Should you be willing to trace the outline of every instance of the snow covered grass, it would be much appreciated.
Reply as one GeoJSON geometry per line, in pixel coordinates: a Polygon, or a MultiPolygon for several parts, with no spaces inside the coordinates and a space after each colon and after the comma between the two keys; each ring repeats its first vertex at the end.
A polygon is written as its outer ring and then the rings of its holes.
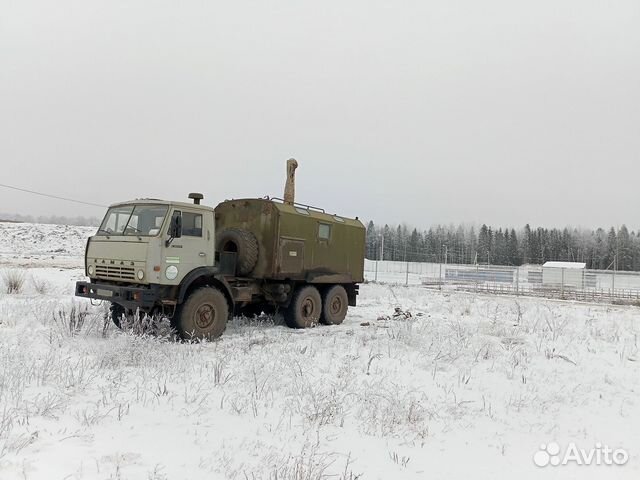
{"type": "Polygon", "coordinates": [[[6,293],[10,294],[15,293],[21,293],[24,285],[26,276],[23,270],[12,269],[10,270],[5,270],[1,272],[0,277],[4,285],[4,289],[6,293]]]}
{"type": "Polygon", "coordinates": [[[41,267],[53,265],[66,268],[78,268],[83,266],[83,255],[87,237],[95,233],[96,227],[83,227],[75,226],[4,222],[0,222],[0,269],[3,264],[13,266],[41,267]]]}
{"type": "Polygon", "coordinates": [[[285,480],[344,479],[503,478],[506,474],[523,478],[637,478],[639,474],[640,388],[639,311],[636,307],[582,304],[529,298],[497,297],[370,284],[362,286],[359,302],[341,326],[299,330],[287,329],[277,317],[235,318],[221,339],[211,343],[175,342],[165,328],[153,334],[119,330],[105,320],[106,308],[72,298],[74,281],[83,278],[82,269],[68,268],[82,256],[82,242],[77,241],[79,252],[62,242],[68,257],[26,259],[30,254],[3,257],[8,269],[25,269],[22,293],[0,294],[0,479],[253,479],[285,480]],[[625,467],[560,467],[541,470],[531,460],[542,444],[554,441],[589,449],[599,442],[628,450],[631,459],[625,467]]]}
{"type": "Polygon", "coordinates": [[[2,295],[0,301],[0,478],[127,478],[336,479],[453,477],[473,471],[476,478],[494,477],[506,469],[532,479],[541,474],[530,460],[540,443],[552,441],[605,442],[630,449],[632,462],[614,475],[637,475],[638,447],[633,441],[639,431],[638,316],[636,309],[453,294],[445,295],[425,289],[368,285],[363,287],[359,307],[352,310],[344,325],[299,331],[287,329],[271,317],[234,319],[221,339],[210,343],[176,343],[168,335],[154,336],[120,332],[104,320],[105,308],[74,300],[68,295],[2,295]],[[396,305],[412,314],[393,318],[396,305]]]}

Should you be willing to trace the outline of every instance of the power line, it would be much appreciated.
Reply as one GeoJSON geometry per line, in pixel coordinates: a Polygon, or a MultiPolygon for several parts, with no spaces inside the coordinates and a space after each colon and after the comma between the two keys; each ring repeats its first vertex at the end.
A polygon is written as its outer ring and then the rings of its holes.
{"type": "Polygon", "coordinates": [[[4,184],[0,184],[0,187],[2,187],[14,190],[33,194],[37,195],[71,202],[81,204],[98,207],[105,208],[108,206],[104,205],[88,202],[54,195],[35,191],[17,187],[4,184]]]}

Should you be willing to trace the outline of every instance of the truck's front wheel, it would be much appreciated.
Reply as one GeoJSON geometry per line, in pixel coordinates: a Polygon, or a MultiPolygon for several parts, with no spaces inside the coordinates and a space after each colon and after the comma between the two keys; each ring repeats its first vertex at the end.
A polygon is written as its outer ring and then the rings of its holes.
{"type": "Polygon", "coordinates": [[[174,317],[174,325],[181,337],[185,339],[213,339],[219,337],[224,332],[229,315],[229,306],[223,293],[216,289],[211,287],[203,287],[190,294],[183,304],[179,306],[174,317]]]}
{"type": "Polygon", "coordinates": [[[122,318],[126,313],[125,308],[120,305],[115,303],[111,303],[109,310],[109,315],[112,321],[118,328],[122,328],[121,324],[122,318]]]}

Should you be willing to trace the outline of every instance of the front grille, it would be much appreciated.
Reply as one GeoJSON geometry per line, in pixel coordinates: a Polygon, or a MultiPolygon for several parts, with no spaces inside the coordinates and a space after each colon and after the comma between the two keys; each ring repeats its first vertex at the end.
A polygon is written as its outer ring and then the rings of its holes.
{"type": "Polygon", "coordinates": [[[109,279],[120,280],[135,280],[135,267],[129,267],[110,265],[96,265],[96,276],[109,279]]]}

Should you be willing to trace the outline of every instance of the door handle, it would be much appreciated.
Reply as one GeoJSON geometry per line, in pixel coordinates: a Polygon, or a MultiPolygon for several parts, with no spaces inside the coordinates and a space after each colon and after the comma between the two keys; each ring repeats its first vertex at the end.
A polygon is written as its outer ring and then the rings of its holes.
{"type": "Polygon", "coordinates": [[[200,252],[199,255],[201,257],[205,257],[206,255],[206,253],[204,252],[200,252]]]}

